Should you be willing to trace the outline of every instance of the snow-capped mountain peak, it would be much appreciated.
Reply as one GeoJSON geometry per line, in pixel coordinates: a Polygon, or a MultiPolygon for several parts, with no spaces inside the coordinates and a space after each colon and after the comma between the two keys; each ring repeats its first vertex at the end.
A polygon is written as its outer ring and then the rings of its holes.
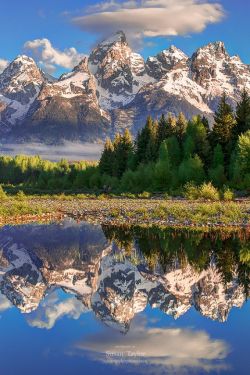
{"type": "Polygon", "coordinates": [[[156,79],[161,79],[167,73],[171,70],[180,67],[184,67],[189,57],[182,51],[173,45],[171,45],[168,49],[164,49],[164,50],[153,57],[149,57],[146,63],[146,67],[148,74],[156,79]]]}
{"type": "Polygon", "coordinates": [[[43,84],[46,80],[45,74],[39,69],[33,59],[24,55],[20,55],[10,63],[0,76],[0,121],[4,123],[3,130],[4,132],[10,125],[11,129],[15,125],[23,120],[26,116],[32,103],[33,103],[40,91],[43,84]]]}
{"type": "Polygon", "coordinates": [[[177,114],[182,111],[188,118],[198,114],[206,115],[211,121],[222,93],[226,92],[229,102],[235,107],[243,88],[250,90],[250,66],[242,62],[239,56],[230,56],[223,42],[219,41],[208,44],[200,48],[190,57],[178,48],[172,45],[145,61],[141,55],[130,48],[124,32],[119,31],[101,42],[94,48],[89,57],[85,57],[71,72],[62,75],[58,80],[54,80],[39,69],[33,59],[24,55],[18,56],[0,75],[0,133],[7,133],[12,134],[13,129],[18,130],[21,123],[24,138],[29,137],[39,124],[40,133],[35,133],[38,140],[46,138],[45,129],[51,136],[50,125],[56,130],[55,141],[66,136],[62,132],[63,124],[67,124],[67,138],[93,140],[104,139],[107,135],[112,136],[114,131],[121,131],[127,127],[135,134],[143,125],[148,115],[158,117],[163,113],[171,112],[177,114]],[[79,134],[75,134],[75,129],[79,129],[79,134]]]}
{"type": "Polygon", "coordinates": [[[127,44],[127,41],[126,36],[124,32],[120,30],[104,40],[100,43],[99,43],[97,48],[100,48],[107,49],[117,44],[127,44]]]}
{"type": "Polygon", "coordinates": [[[42,82],[42,75],[40,70],[33,59],[25,55],[19,55],[12,61],[0,75],[0,89],[8,86],[11,82],[13,85],[15,80],[17,85],[21,82],[27,81],[33,79],[37,82],[42,82]]]}
{"type": "Polygon", "coordinates": [[[212,64],[216,62],[217,61],[221,62],[222,61],[229,58],[229,55],[227,51],[224,43],[220,41],[212,43],[210,43],[200,48],[193,54],[192,59],[192,60],[197,59],[199,59],[202,63],[202,59],[208,63],[212,64]]]}

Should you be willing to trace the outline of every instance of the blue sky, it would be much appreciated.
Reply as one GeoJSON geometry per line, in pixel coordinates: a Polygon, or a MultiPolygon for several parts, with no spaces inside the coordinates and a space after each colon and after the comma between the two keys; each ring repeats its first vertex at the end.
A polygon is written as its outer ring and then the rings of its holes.
{"type": "Polygon", "coordinates": [[[152,55],[173,44],[190,54],[199,47],[211,41],[220,40],[224,41],[230,54],[239,54],[244,62],[250,64],[250,48],[249,44],[250,30],[249,16],[250,12],[250,2],[246,0],[128,0],[121,1],[115,0],[92,1],[88,0],[45,0],[41,1],[35,0],[14,0],[10,1],[2,0],[0,16],[0,61],[13,59],[17,54],[24,53],[31,55],[43,65],[44,69],[57,74],[70,69],[83,54],[87,54],[96,41],[118,28],[125,28],[131,42],[145,57],[152,55]],[[149,7],[151,16],[150,23],[146,12],[149,7]],[[111,19],[107,21],[105,12],[109,12],[111,19]],[[40,40],[35,44],[31,42],[35,40],[40,40]],[[147,25],[152,22],[147,31],[147,25]],[[44,39],[49,41],[49,45],[44,39]]]}

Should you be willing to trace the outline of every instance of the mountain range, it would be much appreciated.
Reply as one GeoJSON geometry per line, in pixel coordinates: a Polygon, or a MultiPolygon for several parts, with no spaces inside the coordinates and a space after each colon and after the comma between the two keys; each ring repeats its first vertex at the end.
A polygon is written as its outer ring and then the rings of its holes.
{"type": "Polygon", "coordinates": [[[230,57],[223,42],[211,43],[199,49],[190,57],[173,45],[145,61],[142,56],[131,49],[123,32],[120,31],[102,42],[69,73],[63,74],[58,80],[45,73],[38,67],[33,59],[24,55],[19,56],[7,66],[0,76],[0,140],[22,141],[31,140],[53,143],[63,140],[78,140],[96,142],[128,127],[134,135],[143,126],[148,115],[158,117],[169,112],[176,114],[182,111],[188,118],[197,114],[203,114],[211,120],[223,91],[227,94],[229,101],[234,107],[243,88],[250,90],[250,66],[242,62],[239,56],[230,57]]]}
{"type": "Polygon", "coordinates": [[[8,300],[22,312],[28,314],[38,309],[45,297],[56,288],[62,289],[67,293],[73,295],[80,303],[80,312],[84,310],[91,311],[105,324],[126,334],[134,317],[149,305],[160,310],[176,319],[183,315],[192,307],[205,317],[223,322],[227,320],[230,310],[234,307],[242,307],[246,299],[244,287],[239,281],[236,265],[231,281],[226,281],[217,263],[211,249],[210,260],[207,266],[199,269],[186,260],[182,265],[177,256],[165,264],[164,269],[158,261],[153,268],[145,256],[135,247],[129,255],[114,243],[107,241],[101,226],[65,220],[62,224],[38,225],[2,228],[0,234],[0,293],[6,296],[8,300]]]}

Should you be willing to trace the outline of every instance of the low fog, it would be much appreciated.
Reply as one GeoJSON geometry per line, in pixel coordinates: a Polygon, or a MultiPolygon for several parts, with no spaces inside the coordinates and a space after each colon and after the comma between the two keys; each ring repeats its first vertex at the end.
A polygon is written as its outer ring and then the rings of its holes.
{"type": "Polygon", "coordinates": [[[66,159],[70,161],[86,160],[90,161],[94,161],[99,159],[103,148],[103,144],[82,143],[78,143],[66,142],[61,145],[47,145],[39,143],[8,144],[0,145],[0,155],[8,155],[13,156],[21,154],[26,155],[39,155],[41,158],[52,161],[58,161],[62,159],[66,159]]]}

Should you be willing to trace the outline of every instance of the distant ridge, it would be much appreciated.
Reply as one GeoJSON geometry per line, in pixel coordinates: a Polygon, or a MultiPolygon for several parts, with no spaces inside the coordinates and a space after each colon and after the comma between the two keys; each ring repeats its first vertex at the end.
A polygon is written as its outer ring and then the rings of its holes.
{"type": "Polygon", "coordinates": [[[0,76],[0,132],[1,140],[22,141],[58,142],[60,140],[71,140],[98,141],[127,127],[135,134],[143,125],[148,114],[158,118],[163,113],[171,112],[176,114],[181,111],[188,117],[201,113],[211,118],[221,95],[225,91],[232,105],[239,99],[240,93],[244,87],[250,91],[250,67],[242,62],[239,56],[229,56],[223,42],[211,43],[197,50],[190,58],[175,46],[171,46],[153,57],[149,57],[146,62],[141,55],[132,51],[123,32],[119,31],[102,42],[69,73],[63,75],[57,80],[42,71],[32,58],[22,55],[13,60],[0,76]]]}

